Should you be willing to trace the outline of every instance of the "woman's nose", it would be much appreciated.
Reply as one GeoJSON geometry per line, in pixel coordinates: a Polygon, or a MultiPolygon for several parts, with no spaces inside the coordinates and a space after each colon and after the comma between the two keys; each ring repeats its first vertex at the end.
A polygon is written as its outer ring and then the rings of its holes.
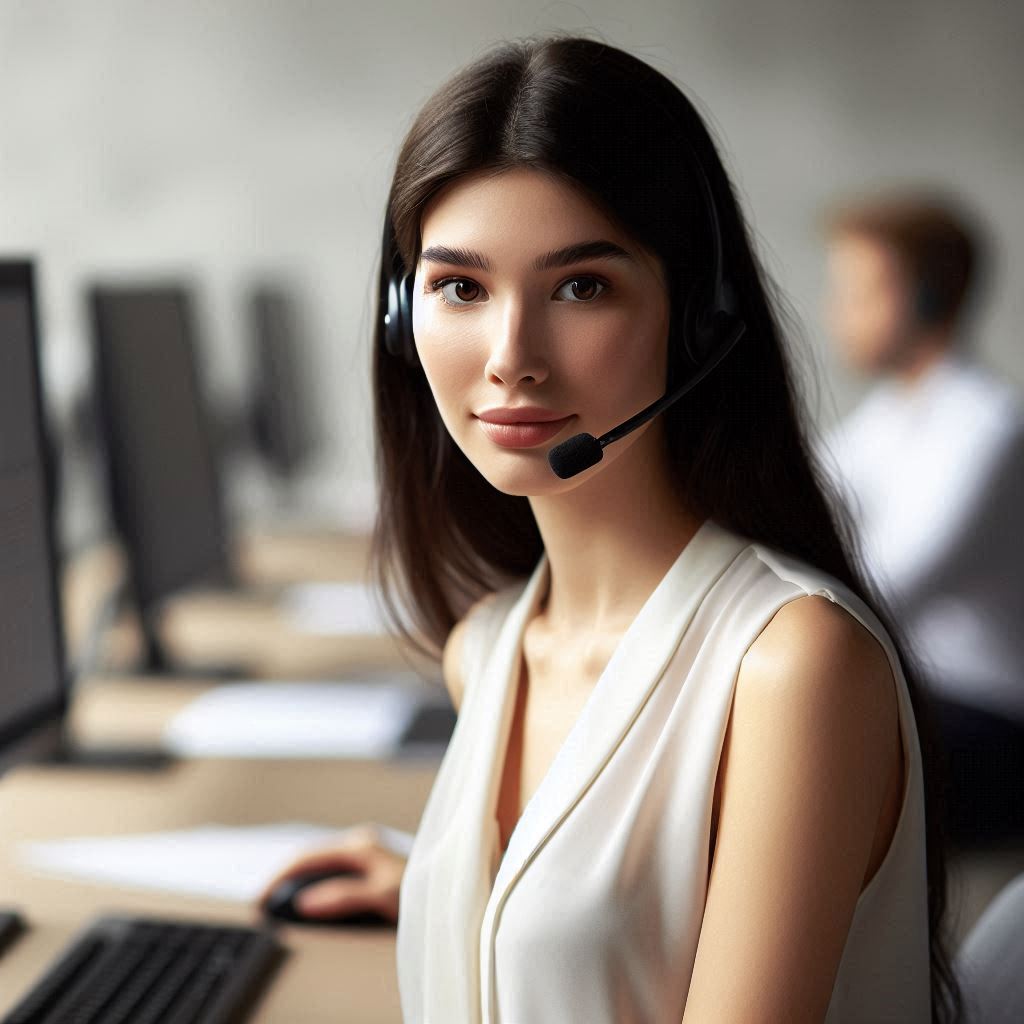
{"type": "Polygon", "coordinates": [[[485,371],[489,379],[496,379],[507,385],[512,386],[525,379],[539,382],[545,379],[549,371],[545,350],[544,327],[537,316],[532,316],[523,302],[514,300],[506,303],[493,327],[490,339],[488,358],[485,371]]]}

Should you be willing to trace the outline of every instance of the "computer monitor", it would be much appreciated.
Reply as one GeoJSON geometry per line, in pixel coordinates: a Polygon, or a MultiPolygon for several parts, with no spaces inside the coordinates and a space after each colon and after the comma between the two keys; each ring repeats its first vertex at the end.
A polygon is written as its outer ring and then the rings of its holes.
{"type": "MultiPolygon", "coordinates": [[[[163,767],[170,759],[158,753],[137,760],[127,751],[125,757],[76,759],[66,741],[65,727],[69,685],[64,659],[51,486],[47,468],[49,458],[44,421],[33,269],[29,261],[0,260],[0,771],[27,760],[60,761],[103,767],[163,767]]],[[[104,927],[111,943],[133,923],[129,920],[108,925],[101,920],[75,948],[76,952],[57,961],[9,1019],[40,1019],[29,1007],[52,1009],[56,1000],[44,1000],[41,993],[53,993],[60,985],[60,1007],[80,1007],[92,997],[96,1007],[109,1004],[108,978],[92,969],[103,959],[98,946],[104,927]],[[91,990],[69,989],[69,976],[73,984],[96,982],[91,990]]],[[[236,1010],[266,974],[278,950],[252,929],[220,933],[207,929],[207,935],[223,934],[247,943],[256,952],[248,960],[232,956],[232,976],[222,969],[221,1000],[233,990],[236,1010]]],[[[157,919],[160,933],[178,928],[172,939],[149,963],[151,977],[186,945],[180,939],[196,934],[197,925],[157,919]]],[[[9,938],[23,927],[20,914],[0,911],[1,938],[9,938]]],[[[188,995],[193,1009],[198,1005],[197,995],[209,995],[208,980],[201,977],[188,995]]],[[[158,931],[145,923],[135,931],[149,939],[158,931]]],[[[194,970],[176,977],[174,984],[180,989],[181,979],[196,974],[194,970]]],[[[156,1013],[162,1008],[154,999],[146,1008],[156,1013]]]]}
{"type": "Polygon", "coordinates": [[[285,479],[294,477],[315,451],[317,441],[309,394],[309,384],[302,332],[294,296],[281,285],[262,283],[250,290],[248,302],[249,329],[253,344],[252,430],[257,449],[274,473],[285,479]]]}
{"type": "Polygon", "coordinates": [[[231,581],[227,527],[216,454],[196,364],[196,324],[189,291],[177,283],[156,285],[109,284],[90,287],[88,295],[91,314],[96,417],[106,469],[111,516],[127,552],[133,594],[144,619],[157,602],[186,587],[205,584],[224,585],[231,581]]]}
{"type": "Polygon", "coordinates": [[[55,459],[46,422],[39,354],[39,335],[33,266],[29,260],[0,260],[0,772],[27,761],[81,765],[102,768],[161,768],[171,759],[159,751],[129,748],[78,750],[66,729],[72,678],[66,659],[58,577],[60,565],[56,537],[52,463],[55,459]]]}
{"type": "Polygon", "coordinates": [[[0,771],[21,760],[52,755],[62,743],[62,722],[67,705],[69,684],[65,666],[53,520],[52,455],[46,440],[38,350],[38,324],[32,263],[26,260],[0,260],[0,771]]]}

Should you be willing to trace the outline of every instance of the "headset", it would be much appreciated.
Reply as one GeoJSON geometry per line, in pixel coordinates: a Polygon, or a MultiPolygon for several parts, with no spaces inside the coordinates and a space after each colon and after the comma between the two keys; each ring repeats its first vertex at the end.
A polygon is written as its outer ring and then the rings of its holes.
{"type": "MultiPolygon", "coordinates": [[[[566,479],[601,460],[604,446],[623,437],[665,409],[693,387],[717,366],[745,333],[747,323],[739,316],[735,292],[724,271],[724,250],[718,213],[709,179],[689,139],[681,135],[690,152],[691,160],[708,215],[713,253],[713,270],[710,276],[702,276],[692,285],[683,306],[682,341],[685,353],[696,370],[683,384],[620,425],[598,438],[586,433],[577,434],[551,449],[548,454],[549,462],[556,475],[566,479]]],[[[387,311],[383,318],[385,348],[390,355],[400,358],[410,367],[420,367],[412,330],[412,311],[415,270],[391,274],[387,291],[387,311]]],[[[395,237],[389,211],[385,225],[384,253],[394,252],[395,237]]]]}
{"type": "MultiPolygon", "coordinates": [[[[389,278],[387,297],[387,311],[384,316],[384,340],[386,351],[391,355],[402,359],[410,368],[418,368],[420,364],[413,336],[412,322],[413,293],[415,270],[400,274],[394,274],[389,278]]],[[[394,231],[389,213],[385,227],[385,252],[390,251],[390,246],[394,244],[394,231]]]]}
{"type": "Polygon", "coordinates": [[[942,323],[948,316],[950,304],[935,283],[926,277],[918,283],[914,291],[914,317],[922,326],[931,326],[942,323]]]}

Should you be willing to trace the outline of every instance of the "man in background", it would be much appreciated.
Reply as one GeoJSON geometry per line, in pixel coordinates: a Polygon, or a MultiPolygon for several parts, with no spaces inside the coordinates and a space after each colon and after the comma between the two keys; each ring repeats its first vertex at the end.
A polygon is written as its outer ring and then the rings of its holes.
{"type": "Polygon", "coordinates": [[[903,193],[841,205],[827,217],[828,267],[827,321],[845,363],[876,383],[861,404],[826,436],[819,458],[851,513],[870,582],[888,602],[918,661],[933,701],[933,713],[945,754],[947,831],[953,844],[961,847],[1024,834],[1024,512],[1024,405],[1015,389],[981,365],[973,353],[966,315],[980,275],[980,240],[967,217],[948,201],[903,193]]]}

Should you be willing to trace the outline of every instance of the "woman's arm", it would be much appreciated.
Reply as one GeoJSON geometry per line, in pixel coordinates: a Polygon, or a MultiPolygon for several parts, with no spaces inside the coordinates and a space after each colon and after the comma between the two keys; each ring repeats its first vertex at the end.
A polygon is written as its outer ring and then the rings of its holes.
{"type": "Polygon", "coordinates": [[[824,1018],[869,859],[889,775],[900,750],[896,688],[886,655],[872,635],[841,607],[818,595],[790,601],[779,611],[749,649],[741,665],[722,757],[723,776],[716,845],[702,927],[682,1024],[819,1024],[824,1018]]]}

